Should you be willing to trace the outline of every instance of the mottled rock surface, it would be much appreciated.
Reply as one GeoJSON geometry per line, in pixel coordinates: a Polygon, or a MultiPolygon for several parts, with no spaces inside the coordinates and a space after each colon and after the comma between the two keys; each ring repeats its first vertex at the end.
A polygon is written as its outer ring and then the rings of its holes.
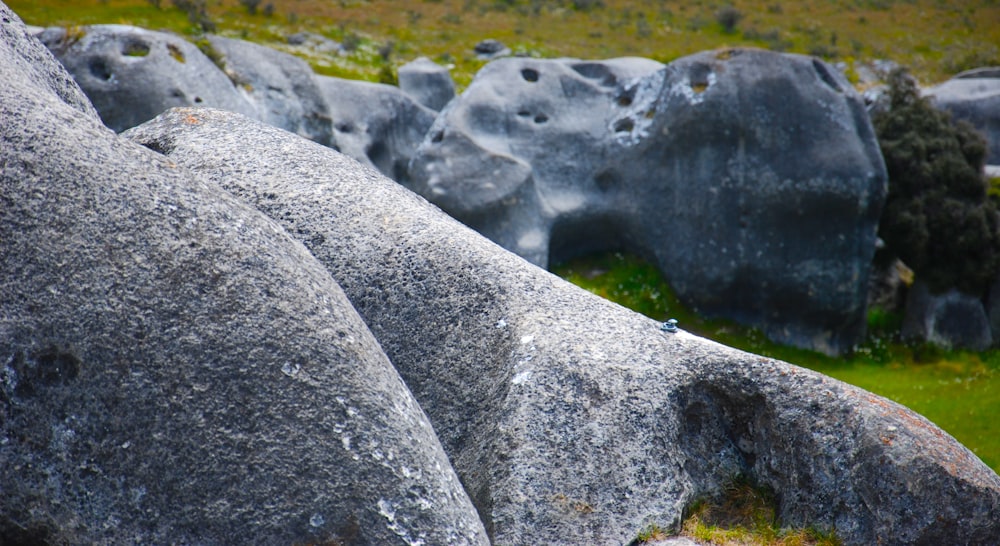
{"type": "Polygon", "coordinates": [[[424,56],[398,67],[397,73],[400,89],[415,99],[420,104],[435,111],[440,111],[455,95],[455,86],[448,69],[435,63],[424,56]]]}
{"type": "Polygon", "coordinates": [[[929,342],[948,348],[960,348],[979,351],[989,348],[994,342],[990,319],[981,299],[952,289],[942,294],[932,294],[925,283],[918,281],[908,291],[901,333],[905,338],[929,342]]]}
{"type": "Polygon", "coordinates": [[[306,543],[409,544],[486,544],[485,531],[419,406],[328,271],[273,221],[164,157],[121,138],[102,125],[70,79],[6,6],[0,4],[0,355],[0,544],[302,544],[306,543]]]}
{"type": "Polygon", "coordinates": [[[987,164],[1000,165],[1000,67],[987,67],[961,73],[955,77],[939,85],[924,90],[924,94],[931,96],[935,106],[950,111],[955,118],[967,121],[977,128],[986,138],[988,143],[987,164]]]}
{"type": "Polygon", "coordinates": [[[729,318],[759,328],[776,341],[830,353],[846,351],[861,339],[865,324],[866,286],[886,184],[885,168],[862,100],[838,72],[818,59],[756,50],[723,50],[684,57],[656,72],[640,62],[506,59],[487,64],[466,91],[439,116],[412,162],[410,187],[500,244],[539,265],[591,251],[626,248],[653,260],[682,300],[703,315],[729,318]]]}
{"type": "Polygon", "coordinates": [[[324,96],[315,80],[313,71],[306,62],[292,55],[246,41],[209,35],[208,41],[219,54],[226,73],[233,82],[247,94],[255,109],[256,118],[274,126],[284,129],[327,146],[337,147],[332,135],[332,124],[324,96]]]}
{"type": "Polygon", "coordinates": [[[148,120],[169,108],[179,106],[211,106],[254,116],[254,109],[216,65],[195,46],[178,36],[124,25],[94,25],[70,29],[56,28],[47,29],[39,37],[67,69],[92,102],[107,126],[119,132],[148,120]]]}
{"type": "Polygon", "coordinates": [[[323,76],[315,76],[328,105],[334,128],[335,139],[341,152],[365,164],[375,168],[396,181],[405,182],[408,178],[408,165],[416,149],[436,117],[436,113],[418,102],[395,86],[323,76]]]}
{"type": "Polygon", "coordinates": [[[689,501],[716,491],[736,473],[747,474],[777,491],[783,524],[835,528],[846,544],[907,543],[994,543],[1000,540],[1000,478],[966,449],[923,418],[889,401],[805,369],[737,351],[688,334],[662,332],[658,323],[589,294],[508,253],[450,219],[422,199],[337,153],[228,112],[178,109],[128,133],[129,137],[163,151],[170,159],[207,177],[268,213],[304,243],[331,270],[426,411],[496,544],[621,545],[652,523],[665,527],[677,523],[689,501]]]}

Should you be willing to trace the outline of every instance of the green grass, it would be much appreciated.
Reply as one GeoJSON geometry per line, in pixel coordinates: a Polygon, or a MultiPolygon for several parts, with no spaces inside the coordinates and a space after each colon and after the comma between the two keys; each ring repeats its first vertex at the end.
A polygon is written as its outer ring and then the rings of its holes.
{"type": "Polygon", "coordinates": [[[981,353],[962,351],[947,351],[928,345],[911,346],[898,341],[894,329],[899,319],[876,311],[869,314],[869,338],[851,355],[841,358],[772,343],[758,331],[720,320],[706,320],[685,309],[653,266],[633,256],[616,253],[584,258],[556,266],[555,273],[592,292],[658,320],[677,318],[681,328],[731,346],[812,369],[896,401],[925,416],[957,439],[993,469],[1000,472],[1000,429],[994,420],[1000,412],[1000,351],[992,350],[981,353]]]}
{"type": "MultiPolygon", "coordinates": [[[[378,81],[385,65],[393,67],[422,55],[452,66],[456,82],[462,89],[483,64],[472,52],[473,45],[485,38],[499,39],[520,54],[547,57],[563,56],[599,58],[633,55],[668,61],[691,53],[726,46],[750,46],[818,55],[835,62],[887,58],[905,64],[925,83],[939,82],[958,71],[1000,62],[1000,5],[994,0],[968,0],[960,3],[937,0],[807,0],[792,2],[775,0],[693,1],[661,2],[646,0],[274,0],[270,17],[261,9],[253,16],[236,0],[208,0],[207,13],[222,34],[282,47],[286,35],[306,29],[336,40],[359,39],[365,45],[344,56],[332,55],[306,58],[319,72],[378,81]],[[730,5],[740,16],[730,28],[723,14],[730,5]],[[372,54],[388,50],[390,55],[372,54]]],[[[70,26],[97,23],[124,23],[194,36],[201,30],[168,0],[161,0],[162,7],[156,8],[147,0],[10,0],[6,3],[29,24],[70,26]]]]}

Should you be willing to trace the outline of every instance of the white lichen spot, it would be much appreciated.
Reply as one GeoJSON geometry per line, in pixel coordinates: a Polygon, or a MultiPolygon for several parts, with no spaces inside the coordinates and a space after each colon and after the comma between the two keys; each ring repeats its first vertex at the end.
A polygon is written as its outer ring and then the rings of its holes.
{"type": "Polygon", "coordinates": [[[526,335],[528,336],[524,336],[520,339],[521,344],[528,344],[534,341],[534,336],[530,335],[526,335]]]}
{"type": "Polygon", "coordinates": [[[299,372],[301,368],[300,364],[297,363],[285,362],[281,368],[282,373],[289,377],[295,377],[299,372]]]}
{"type": "Polygon", "coordinates": [[[309,523],[311,527],[318,528],[323,526],[325,522],[325,518],[319,513],[314,513],[310,518],[309,523]]]}
{"type": "Polygon", "coordinates": [[[341,438],[341,443],[345,450],[350,451],[351,451],[351,440],[352,440],[351,436],[347,435],[343,435],[341,438]]]}
{"type": "Polygon", "coordinates": [[[506,321],[503,319],[501,319],[497,321],[496,326],[497,329],[502,329],[506,327],[507,325],[506,321]]]}
{"type": "Polygon", "coordinates": [[[391,503],[384,499],[380,499],[377,504],[379,514],[391,523],[395,522],[395,510],[391,503]]]}
{"type": "Polygon", "coordinates": [[[522,384],[527,381],[531,377],[532,373],[529,369],[524,371],[520,372],[513,377],[511,381],[513,384],[518,385],[522,384]]]}

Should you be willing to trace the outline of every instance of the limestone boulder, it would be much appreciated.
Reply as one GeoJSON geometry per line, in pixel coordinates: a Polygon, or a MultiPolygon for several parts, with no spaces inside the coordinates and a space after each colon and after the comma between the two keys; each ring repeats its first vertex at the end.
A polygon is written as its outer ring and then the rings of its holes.
{"type": "Polygon", "coordinates": [[[942,294],[933,294],[924,282],[917,280],[910,289],[907,296],[901,333],[906,338],[933,343],[946,348],[960,348],[981,351],[990,347],[994,341],[990,318],[980,298],[952,289],[942,294]]]}
{"type": "Polygon", "coordinates": [[[408,181],[408,165],[414,153],[436,116],[434,111],[420,104],[396,86],[324,76],[315,76],[327,104],[334,126],[334,137],[341,152],[377,170],[396,181],[403,182],[408,181]]]}
{"type": "Polygon", "coordinates": [[[886,185],[885,167],[862,100],[838,72],[815,58],[754,50],[721,50],[684,57],[655,72],[650,62],[506,59],[486,65],[466,91],[438,117],[411,163],[411,188],[498,243],[541,266],[587,252],[625,248],[653,260],[682,300],[703,315],[728,318],[759,328],[776,341],[830,353],[847,351],[863,336],[867,282],[886,185]]]}
{"type": "Polygon", "coordinates": [[[398,67],[397,73],[400,89],[412,97],[420,104],[435,111],[440,111],[455,95],[455,86],[448,69],[435,63],[424,56],[398,67]]]}
{"type": "Polygon", "coordinates": [[[231,544],[235,543],[486,544],[485,532],[426,417],[330,273],[278,225],[209,182],[159,154],[123,139],[103,125],[55,59],[28,35],[15,13],[0,5],[0,291],[0,544],[231,544]]]}
{"type": "Polygon", "coordinates": [[[176,109],[130,132],[126,136],[163,152],[171,160],[202,175],[267,213],[305,244],[339,282],[429,416],[495,544],[622,545],[653,523],[669,529],[693,500],[715,493],[733,476],[741,473],[776,489],[783,524],[835,528],[845,544],[910,543],[996,543],[1000,538],[1000,478],[957,442],[923,418],[894,403],[805,369],[727,348],[684,332],[665,333],[658,323],[578,289],[487,241],[412,193],[335,152],[242,117],[223,111],[176,109]]]}
{"type": "Polygon", "coordinates": [[[124,25],[93,25],[68,29],[53,27],[41,33],[38,37],[58,58],[90,99],[107,126],[119,132],[148,120],[166,109],[177,106],[212,106],[254,116],[253,107],[218,67],[194,45],[178,36],[124,25]]]}
{"type": "Polygon", "coordinates": [[[929,96],[937,107],[950,111],[954,118],[968,121],[985,136],[988,143],[986,163],[993,165],[1000,165],[1000,67],[985,67],[964,72],[941,84],[925,89],[923,93],[929,96]]]}
{"type": "Polygon", "coordinates": [[[249,98],[255,109],[257,119],[299,135],[327,146],[337,147],[332,135],[332,124],[325,98],[316,81],[311,67],[304,61],[290,54],[249,42],[213,35],[206,38],[218,55],[227,75],[249,98]]]}

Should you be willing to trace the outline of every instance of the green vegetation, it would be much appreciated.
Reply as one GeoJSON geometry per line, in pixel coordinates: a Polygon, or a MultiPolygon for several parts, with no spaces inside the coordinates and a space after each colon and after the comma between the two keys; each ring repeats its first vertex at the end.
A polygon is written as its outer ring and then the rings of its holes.
{"type": "Polygon", "coordinates": [[[720,499],[708,499],[695,503],[688,511],[688,515],[682,526],[681,534],[703,542],[723,546],[839,546],[840,542],[834,534],[812,529],[794,529],[782,528],[777,517],[778,502],[772,490],[757,484],[744,477],[738,477],[727,486],[720,499]]]}
{"type": "Polygon", "coordinates": [[[487,37],[503,41],[517,53],[547,57],[565,56],[595,58],[635,55],[666,61],[699,51],[726,46],[749,46],[820,55],[830,60],[891,59],[910,68],[924,82],[937,82],[961,70],[1000,62],[1000,4],[992,0],[971,0],[959,3],[936,0],[805,0],[799,3],[762,0],[659,2],[638,0],[276,0],[263,4],[258,0],[10,0],[6,3],[29,24],[70,26],[100,23],[119,23],[172,31],[194,37],[207,30],[266,44],[302,55],[321,73],[376,81],[386,78],[386,70],[422,55],[452,66],[456,82],[462,89],[484,62],[473,55],[472,46],[487,37]],[[340,42],[358,41],[358,48],[345,47],[347,54],[309,55],[286,44],[285,36],[302,31],[312,32],[340,42]],[[390,58],[383,58],[377,51],[392,42],[390,58]]]}
{"type": "Polygon", "coordinates": [[[812,369],[894,400],[925,416],[969,448],[991,468],[1000,471],[1000,439],[993,420],[1000,407],[1000,351],[993,350],[982,353],[962,351],[946,351],[930,345],[907,345],[898,340],[899,317],[879,310],[869,313],[869,338],[852,354],[843,358],[830,357],[816,352],[771,343],[761,332],[725,321],[704,319],[685,309],[653,266],[635,257],[617,253],[584,258],[556,266],[555,273],[592,292],[658,320],[677,318],[681,328],[731,346],[812,369]]]}
{"type": "Polygon", "coordinates": [[[955,288],[974,296],[982,296],[995,279],[1000,268],[1000,233],[997,220],[997,207],[988,196],[989,185],[982,175],[986,152],[986,142],[971,125],[963,121],[955,122],[948,113],[937,109],[925,98],[920,96],[916,83],[903,70],[896,70],[889,77],[889,108],[872,117],[889,175],[889,194],[880,220],[879,233],[887,245],[882,259],[901,258],[933,292],[943,292],[955,288]]]}

